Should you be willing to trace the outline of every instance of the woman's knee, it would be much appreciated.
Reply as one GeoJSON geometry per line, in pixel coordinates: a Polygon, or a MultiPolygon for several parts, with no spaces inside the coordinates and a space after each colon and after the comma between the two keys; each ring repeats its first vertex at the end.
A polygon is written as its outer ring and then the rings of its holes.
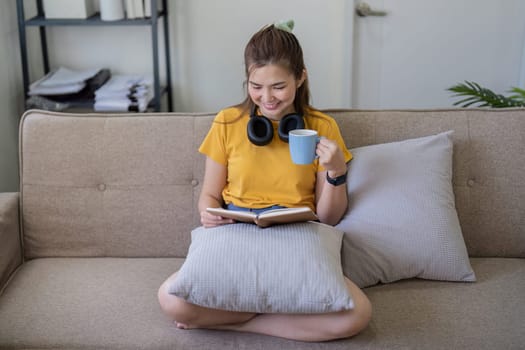
{"type": "Polygon", "coordinates": [[[358,334],[366,328],[370,322],[372,317],[372,307],[371,303],[368,298],[365,297],[360,300],[358,304],[353,311],[352,320],[350,327],[348,327],[347,332],[348,336],[352,336],[358,334]]]}
{"type": "Polygon", "coordinates": [[[354,309],[344,312],[342,316],[343,320],[339,324],[336,331],[340,333],[340,338],[345,338],[353,336],[364,330],[370,322],[372,317],[372,306],[370,301],[360,288],[359,288],[351,281],[347,280],[348,287],[351,292],[354,302],[354,309]]]}
{"type": "Polygon", "coordinates": [[[161,309],[167,314],[171,314],[171,311],[175,306],[174,296],[168,293],[168,284],[166,280],[160,287],[158,291],[158,299],[161,309]]]}
{"type": "Polygon", "coordinates": [[[193,309],[193,305],[188,303],[184,300],[174,295],[168,293],[166,289],[161,287],[158,293],[158,298],[160,306],[163,312],[167,315],[174,320],[178,322],[187,323],[192,321],[195,315],[195,313],[193,309]]]}
{"type": "Polygon", "coordinates": [[[172,283],[177,274],[174,274],[163,283],[160,287],[158,291],[158,300],[161,308],[164,313],[174,319],[180,322],[187,319],[187,315],[191,313],[191,305],[184,300],[174,295],[169,293],[169,287],[172,283]]]}
{"type": "Polygon", "coordinates": [[[330,325],[330,338],[335,339],[349,338],[356,335],[365,329],[368,325],[371,319],[372,313],[372,307],[367,298],[358,304],[356,304],[352,310],[342,312],[336,321],[330,325]]]}

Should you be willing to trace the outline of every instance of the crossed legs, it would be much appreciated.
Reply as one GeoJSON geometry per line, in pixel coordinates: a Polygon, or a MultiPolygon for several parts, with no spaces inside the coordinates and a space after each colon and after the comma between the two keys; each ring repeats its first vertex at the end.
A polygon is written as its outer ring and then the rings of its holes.
{"type": "Polygon", "coordinates": [[[371,305],[365,294],[350,280],[346,279],[347,286],[354,300],[354,309],[350,310],[330,313],[312,314],[259,314],[211,309],[188,303],[182,299],[168,293],[169,286],[176,277],[176,272],[164,282],[159,289],[158,296],[162,310],[170,317],[174,319],[178,327],[183,329],[198,328],[221,329],[256,333],[303,341],[324,341],[350,337],[365,329],[371,319],[372,309],[371,305]]]}

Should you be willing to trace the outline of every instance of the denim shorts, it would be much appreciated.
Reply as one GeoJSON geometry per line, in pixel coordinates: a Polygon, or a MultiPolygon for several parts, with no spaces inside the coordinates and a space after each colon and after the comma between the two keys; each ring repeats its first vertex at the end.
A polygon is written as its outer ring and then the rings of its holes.
{"type": "Polygon", "coordinates": [[[286,208],[287,207],[276,205],[272,206],[263,208],[257,208],[257,209],[241,207],[234,205],[230,202],[227,206],[228,211],[229,210],[242,211],[246,211],[253,212],[257,214],[259,214],[265,211],[269,210],[286,208]]]}

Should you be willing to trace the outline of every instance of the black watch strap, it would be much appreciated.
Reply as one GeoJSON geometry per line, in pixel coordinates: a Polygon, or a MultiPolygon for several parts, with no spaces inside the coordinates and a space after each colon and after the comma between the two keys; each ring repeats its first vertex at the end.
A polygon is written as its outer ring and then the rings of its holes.
{"type": "Polygon", "coordinates": [[[346,183],[347,176],[347,172],[346,172],[342,175],[332,178],[328,175],[328,170],[326,173],[326,178],[327,182],[334,186],[338,186],[343,184],[346,183]]]}

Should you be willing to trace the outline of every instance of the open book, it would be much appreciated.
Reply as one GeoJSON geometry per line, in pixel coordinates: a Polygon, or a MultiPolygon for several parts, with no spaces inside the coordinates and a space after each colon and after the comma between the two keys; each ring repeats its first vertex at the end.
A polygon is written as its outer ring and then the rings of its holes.
{"type": "Polygon", "coordinates": [[[293,208],[271,209],[259,214],[253,213],[255,212],[229,210],[221,208],[207,208],[207,211],[212,214],[221,216],[225,218],[230,218],[240,222],[254,223],[261,227],[266,227],[277,224],[309,221],[318,219],[317,215],[308,207],[296,207],[298,208],[293,208]]]}

